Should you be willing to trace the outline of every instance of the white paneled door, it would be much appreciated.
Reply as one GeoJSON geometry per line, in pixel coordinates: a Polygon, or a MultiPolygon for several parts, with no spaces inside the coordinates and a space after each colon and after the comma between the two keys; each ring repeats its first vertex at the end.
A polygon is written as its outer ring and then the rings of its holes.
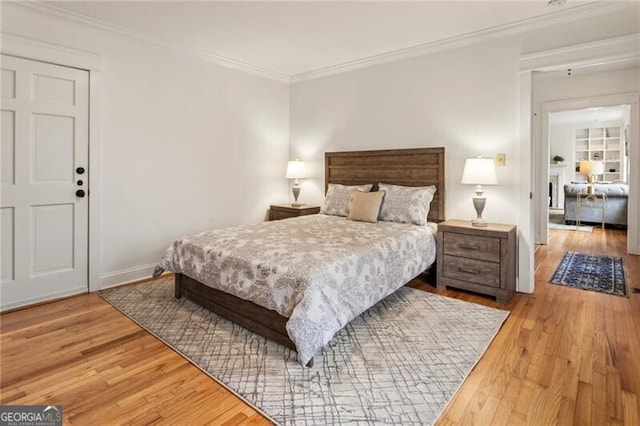
{"type": "Polygon", "coordinates": [[[2,121],[1,126],[1,261],[0,306],[1,310],[88,291],[88,72],[76,69],[2,55],[1,106],[2,121]]]}

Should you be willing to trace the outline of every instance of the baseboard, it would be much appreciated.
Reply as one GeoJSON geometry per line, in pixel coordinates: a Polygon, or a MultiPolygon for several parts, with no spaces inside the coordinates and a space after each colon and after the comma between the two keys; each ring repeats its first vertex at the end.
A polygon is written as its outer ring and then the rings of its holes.
{"type": "Polygon", "coordinates": [[[101,276],[101,282],[100,289],[104,289],[125,284],[147,278],[151,278],[156,265],[154,262],[153,264],[141,265],[105,274],[101,276]]]}
{"type": "Polygon", "coordinates": [[[87,287],[78,287],[76,288],[70,289],[60,292],[56,292],[25,299],[17,302],[5,304],[0,306],[0,312],[4,314],[16,310],[18,310],[36,306],[41,304],[48,303],[63,299],[80,294],[87,293],[87,287]]]}

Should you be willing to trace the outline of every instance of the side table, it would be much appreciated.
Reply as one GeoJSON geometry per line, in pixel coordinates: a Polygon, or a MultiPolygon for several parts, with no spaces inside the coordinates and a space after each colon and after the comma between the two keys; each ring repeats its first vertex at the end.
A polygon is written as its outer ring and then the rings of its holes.
{"type": "Polygon", "coordinates": [[[306,215],[316,214],[320,212],[320,206],[308,205],[305,204],[297,206],[293,206],[292,204],[279,204],[275,205],[271,205],[269,212],[269,221],[284,219],[306,215]]]}
{"type": "Polygon", "coordinates": [[[601,211],[601,217],[602,229],[606,228],[605,227],[606,209],[606,193],[595,193],[591,194],[585,193],[577,193],[576,212],[576,226],[581,226],[581,208],[599,208],[601,211]]]}

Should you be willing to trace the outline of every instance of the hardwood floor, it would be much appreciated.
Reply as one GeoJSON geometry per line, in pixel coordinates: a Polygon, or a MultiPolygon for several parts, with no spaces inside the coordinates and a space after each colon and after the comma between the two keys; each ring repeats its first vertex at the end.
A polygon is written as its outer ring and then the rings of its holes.
{"type": "MultiPolygon", "coordinates": [[[[640,294],[633,292],[631,287],[640,283],[640,257],[626,254],[626,235],[624,231],[594,229],[593,233],[551,230],[549,244],[536,250],[536,292],[532,295],[518,294],[508,306],[512,313],[493,343],[439,421],[442,425],[465,424],[598,425],[613,424],[640,425],[640,294]],[[624,257],[630,297],[626,298],[573,289],[548,283],[566,250],[616,255],[624,257]]],[[[474,302],[483,303],[475,297],[474,302]]]]}
{"type": "MultiPolygon", "coordinates": [[[[497,336],[439,420],[440,425],[478,425],[557,424],[596,425],[613,424],[640,425],[640,293],[633,292],[626,298],[567,288],[547,283],[566,250],[611,254],[625,257],[628,286],[640,286],[640,257],[625,254],[625,235],[623,231],[594,229],[593,233],[552,230],[550,244],[536,250],[536,291],[533,295],[517,294],[506,307],[513,312],[497,336]]],[[[1,336],[0,403],[5,404],[62,404],[65,424],[143,424],[154,423],[177,424],[269,424],[268,420],[94,294],[89,294],[4,314],[0,318],[1,336]]],[[[440,292],[423,278],[417,278],[410,285],[424,290],[491,306],[502,307],[489,298],[455,290],[440,292]]]]}

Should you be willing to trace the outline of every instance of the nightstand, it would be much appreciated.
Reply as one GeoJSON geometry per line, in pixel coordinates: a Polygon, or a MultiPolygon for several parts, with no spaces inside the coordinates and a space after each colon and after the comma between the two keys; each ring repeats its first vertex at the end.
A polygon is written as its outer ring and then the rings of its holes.
{"type": "Polygon", "coordinates": [[[315,206],[309,205],[293,206],[290,204],[279,204],[275,205],[271,205],[269,213],[269,221],[278,220],[306,215],[316,214],[320,212],[320,206],[315,206]]]}
{"type": "Polygon", "coordinates": [[[501,303],[507,303],[515,291],[516,281],[517,239],[517,227],[513,225],[495,224],[490,224],[486,227],[473,227],[470,221],[448,220],[438,225],[437,246],[437,289],[445,289],[449,287],[464,289],[496,297],[497,301],[501,303]]]}

